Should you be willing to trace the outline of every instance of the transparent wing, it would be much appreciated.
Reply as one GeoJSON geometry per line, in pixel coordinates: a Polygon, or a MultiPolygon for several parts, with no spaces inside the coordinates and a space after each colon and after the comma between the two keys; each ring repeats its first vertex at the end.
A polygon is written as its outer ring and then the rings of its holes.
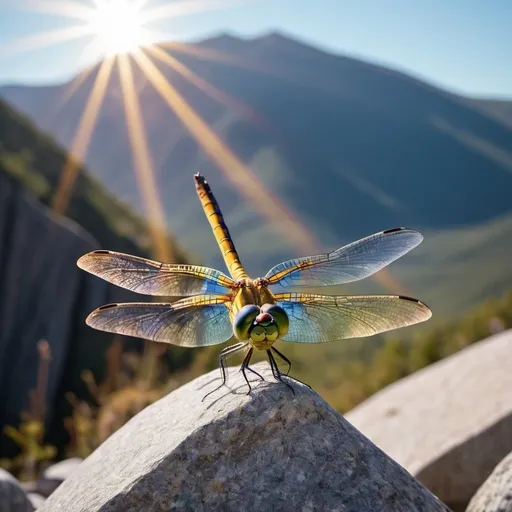
{"type": "Polygon", "coordinates": [[[306,343],[320,343],[349,338],[370,336],[394,329],[411,325],[428,320],[432,314],[429,308],[418,300],[401,296],[326,296],[310,294],[277,294],[275,298],[288,315],[290,323],[288,332],[283,341],[306,343]]]}
{"type": "Polygon", "coordinates": [[[122,253],[101,250],[89,253],[81,257],[77,263],[80,268],[116,285],[141,294],[167,296],[186,296],[202,294],[227,294],[235,283],[232,279],[219,271],[200,266],[177,264],[166,264],[122,253]]]}
{"type": "Polygon", "coordinates": [[[310,287],[342,284],[360,280],[369,276],[380,270],[408,252],[422,242],[423,236],[417,231],[405,228],[396,228],[371,235],[340,248],[330,253],[294,259],[280,263],[271,269],[266,276],[273,292],[277,292],[282,289],[301,287],[310,287]]]}
{"type": "Polygon", "coordinates": [[[171,303],[135,303],[111,304],[100,307],[91,313],[86,320],[87,325],[99,330],[187,347],[200,347],[222,343],[231,338],[233,334],[229,314],[231,304],[228,296],[207,296],[203,295],[184,299],[171,303]]]}

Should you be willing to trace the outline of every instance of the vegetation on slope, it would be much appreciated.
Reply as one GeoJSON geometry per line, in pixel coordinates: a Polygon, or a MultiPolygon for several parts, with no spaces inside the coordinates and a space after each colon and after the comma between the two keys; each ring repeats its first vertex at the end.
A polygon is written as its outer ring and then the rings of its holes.
{"type": "MultiPolygon", "coordinates": [[[[61,178],[61,174],[66,162],[66,154],[51,138],[38,130],[27,118],[13,110],[10,106],[0,100],[0,169],[19,182],[44,204],[49,204],[61,178]]],[[[143,220],[133,212],[131,208],[118,200],[99,182],[80,168],[73,189],[66,214],[92,235],[102,247],[123,252],[146,256],[150,254],[151,241],[149,237],[147,227],[143,220]]],[[[176,261],[184,262],[185,256],[175,243],[170,240],[176,261]]]]}

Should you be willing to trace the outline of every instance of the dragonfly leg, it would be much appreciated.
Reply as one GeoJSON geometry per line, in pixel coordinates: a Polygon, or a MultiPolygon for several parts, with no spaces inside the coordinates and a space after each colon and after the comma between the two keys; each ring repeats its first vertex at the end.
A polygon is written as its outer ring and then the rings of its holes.
{"type": "Polygon", "coordinates": [[[248,344],[244,342],[241,342],[234,345],[227,347],[220,352],[219,357],[219,363],[221,371],[222,379],[221,385],[205,395],[202,400],[203,402],[206,397],[213,393],[225,385],[227,380],[226,366],[227,358],[228,356],[240,351],[244,349],[248,344]]]}
{"type": "Polygon", "coordinates": [[[249,390],[247,394],[251,394],[250,393],[252,389],[249,381],[246,374],[246,369],[249,369],[248,365],[252,356],[254,348],[253,350],[252,346],[247,353],[247,354],[242,363],[241,370],[243,374],[249,388],[249,390]]]}
{"type": "Polygon", "coordinates": [[[295,391],[292,386],[291,386],[286,382],[282,379],[282,375],[273,356],[271,350],[266,350],[268,356],[274,378],[284,384],[289,388],[290,388],[293,394],[295,395],[295,391]]]}
{"type": "MultiPolygon", "coordinates": [[[[262,376],[257,372],[248,366],[245,366],[246,370],[248,370],[252,373],[259,377],[263,382],[264,380],[263,376],[262,376]]],[[[242,371],[242,368],[241,369],[242,371]]]]}
{"type": "Polygon", "coordinates": [[[290,360],[274,347],[272,345],[271,350],[272,350],[283,360],[288,364],[288,369],[285,375],[288,376],[291,370],[292,364],[290,360]]]}
{"type": "Polygon", "coordinates": [[[311,389],[313,389],[308,384],[296,378],[289,376],[289,373],[291,369],[291,363],[288,358],[275,348],[271,346],[271,349],[287,363],[288,363],[289,367],[287,373],[285,374],[288,378],[300,383],[306,386],[311,389]]]}

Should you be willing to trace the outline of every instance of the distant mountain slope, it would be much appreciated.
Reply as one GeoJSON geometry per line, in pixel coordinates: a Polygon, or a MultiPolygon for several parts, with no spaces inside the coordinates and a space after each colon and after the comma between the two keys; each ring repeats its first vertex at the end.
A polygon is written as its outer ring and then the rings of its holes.
{"type": "Polygon", "coordinates": [[[506,124],[508,126],[512,128],[512,100],[479,99],[472,99],[471,102],[478,108],[482,109],[487,112],[492,116],[506,124]]]}
{"type": "Polygon", "coordinates": [[[487,298],[499,296],[512,288],[512,272],[510,264],[512,260],[512,213],[485,223],[441,231],[425,232],[425,241],[407,256],[396,266],[395,275],[412,290],[421,292],[421,298],[431,305],[436,318],[446,316],[454,317],[487,298]]]}
{"type": "MultiPolygon", "coordinates": [[[[429,231],[486,223],[511,211],[510,192],[512,188],[512,129],[463,99],[401,73],[346,57],[329,54],[276,33],[257,38],[244,40],[230,36],[220,36],[192,45],[181,45],[168,52],[204,80],[243,103],[257,116],[238,106],[225,106],[155,59],[155,64],[185,99],[286,206],[293,211],[325,248],[331,248],[383,229],[403,225],[429,231]]],[[[159,186],[171,230],[191,253],[199,255],[204,263],[222,268],[220,256],[195,194],[191,176],[196,171],[204,173],[212,184],[240,253],[250,273],[260,275],[282,259],[299,255],[300,249],[275,229],[278,220],[263,219],[248,199],[237,191],[203,152],[139,70],[135,79],[159,186]]],[[[121,198],[140,209],[140,199],[127,132],[117,71],[111,80],[86,161],[97,177],[121,198]]],[[[66,100],[66,84],[52,87],[1,87],[0,94],[17,106],[69,148],[97,71],[97,67],[72,97],[66,100]]],[[[416,295],[424,290],[411,288],[416,295]]],[[[393,266],[399,271],[401,262],[393,266]]]]}

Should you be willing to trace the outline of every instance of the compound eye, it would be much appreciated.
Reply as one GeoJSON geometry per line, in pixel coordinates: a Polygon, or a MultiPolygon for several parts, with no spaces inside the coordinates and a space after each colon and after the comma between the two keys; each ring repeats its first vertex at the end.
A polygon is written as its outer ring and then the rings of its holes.
{"type": "Polygon", "coordinates": [[[288,331],[289,327],[289,319],[287,314],[284,309],[276,304],[264,304],[261,308],[261,312],[267,313],[271,315],[276,325],[278,330],[279,338],[285,336],[288,331]]]}
{"type": "Polygon", "coordinates": [[[242,341],[247,341],[249,338],[249,331],[254,322],[255,318],[261,313],[260,308],[254,305],[244,305],[236,314],[233,323],[233,330],[236,338],[242,341]]]}

